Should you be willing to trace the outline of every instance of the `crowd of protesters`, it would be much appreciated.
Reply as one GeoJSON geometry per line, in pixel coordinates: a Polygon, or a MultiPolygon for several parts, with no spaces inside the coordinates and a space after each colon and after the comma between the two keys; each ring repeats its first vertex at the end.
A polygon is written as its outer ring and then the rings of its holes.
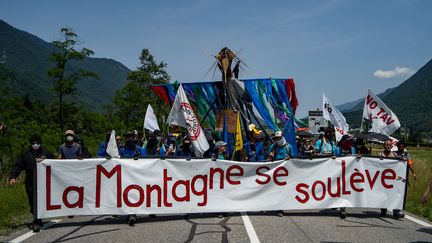
{"type": "MultiPolygon", "coordinates": [[[[293,158],[297,154],[298,158],[325,155],[335,157],[335,156],[354,155],[358,157],[372,154],[362,139],[355,139],[348,135],[343,135],[339,142],[335,142],[333,129],[325,129],[324,134],[314,140],[313,137],[296,137],[296,146],[288,143],[281,131],[277,131],[270,136],[264,136],[263,131],[257,129],[254,124],[249,124],[248,129],[247,140],[243,145],[243,149],[233,154],[228,154],[227,143],[221,139],[221,134],[208,129],[204,130],[205,136],[211,148],[199,157],[227,160],[232,160],[251,162],[259,162],[280,160],[293,158]],[[297,147],[296,153],[293,147],[297,147]]],[[[34,181],[36,173],[36,163],[46,159],[83,159],[92,157],[82,138],[78,137],[73,130],[67,130],[64,134],[64,143],[59,146],[56,157],[42,146],[42,138],[36,134],[32,135],[29,139],[30,146],[20,156],[16,162],[10,174],[9,183],[15,184],[21,171],[25,171],[25,185],[31,212],[34,215],[34,181]]],[[[150,156],[178,156],[184,158],[193,158],[197,156],[193,148],[191,139],[185,133],[171,133],[164,137],[158,129],[145,135],[134,130],[115,137],[120,158],[136,158],[150,156]]],[[[398,157],[406,160],[414,178],[416,178],[411,158],[406,150],[406,144],[402,141],[398,141],[398,151],[391,151],[392,145],[391,141],[385,141],[383,151],[378,155],[384,157],[398,157]]],[[[111,136],[111,132],[107,132],[105,140],[100,143],[96,157],[110,157],[107,151],[111,136]]],[[[43,221],[35,218],[32,227],[35,232],[39,231],[43,221]]],[[[398,218],[404,217],[404,214],[397,210],[393,210],[393,217],[398,218]]],[[[133,225],[136,221],[136,215],[128,215],[129,224],[133,225]]],[[[340,208],[340,217],[345,218],[347,214],[345,208],[340,208]]],[[[385,217],[387,209],[381,209],[381,215],[385,217]]],[[[282,216],[281,211],[277,215],[282,216]]]]}

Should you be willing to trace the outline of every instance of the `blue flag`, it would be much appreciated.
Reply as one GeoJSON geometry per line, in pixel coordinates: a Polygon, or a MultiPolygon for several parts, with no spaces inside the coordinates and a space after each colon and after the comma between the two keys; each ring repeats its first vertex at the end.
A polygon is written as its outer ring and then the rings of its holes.
{"type": "Polygon", "coordinates": [[[283,130],[283,134],[287,142],[292,146],[293,150],[294,157],[297,157],[298,155],[298,151],[296,139],[294,121],[293,116],[290,116],[290,117],[283,130]]]}
{"type": "Polygon", "coordinates": [[[228,127],[226,114],[224,114],[224,123],[222,135],[222,139],[226,144],[227,142],[227,151],[226,151],[228,156],[227,159],[230,158],[231,158],[232,150],[233,148],[229,133],[228,132],[228,127]]]}

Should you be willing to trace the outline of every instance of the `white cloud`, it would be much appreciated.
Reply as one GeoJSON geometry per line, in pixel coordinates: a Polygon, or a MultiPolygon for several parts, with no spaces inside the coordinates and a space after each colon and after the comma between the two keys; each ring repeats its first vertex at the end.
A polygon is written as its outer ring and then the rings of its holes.
{"type": "Polygon", "coordinates": [[[391,78],[401,76],[409,76],[413,75],[416,71],[410,68],[404,67],[396,67],[392,70],[387,70],[387,71],[380,69],[374,72],[373,74],[375,77],[382,78],[391,78]]]}

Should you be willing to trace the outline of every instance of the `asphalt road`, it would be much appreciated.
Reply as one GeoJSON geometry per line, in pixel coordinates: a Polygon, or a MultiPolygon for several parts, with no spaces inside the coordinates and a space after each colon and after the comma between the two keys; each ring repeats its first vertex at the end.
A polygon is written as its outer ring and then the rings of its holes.
{"type": "MultiPolygon", "coordinates": [[[[424,226],[407,219],[393,219],[390,214],[386,217],[380,217],[380,209],[348,209],[348,217],[343,220],[339,218],[337,211],[331,210],[286,211],[283,217],[278,217],[275,212],[248,213],[246,217],[236,213],[232,213],[220,219],[217,214],[162,215],[151,218],[147,216],[138,216],[138,220],[135,226],[131,227],[126,223],[126,217],[100,216],[83,216],[72,218],[61,218],[61,221],[36,234],[27,234],[32,236],[23,242],[207,242],[336,242],[432,242],[432,225],[424,226]]],[[[8,240],[12,240],[29,231],[27,230],[13,234],[8,240]]]]}

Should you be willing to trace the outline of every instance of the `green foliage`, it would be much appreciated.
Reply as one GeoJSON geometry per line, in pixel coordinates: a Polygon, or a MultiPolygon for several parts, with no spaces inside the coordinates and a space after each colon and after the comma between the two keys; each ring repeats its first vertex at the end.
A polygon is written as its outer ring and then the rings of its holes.
{"type": "Polygon", "coordinates": [[[78,50],[75,49],[78,37],[71,28],[62,28],[61,31],[63,35],[63,39],[51,42],[53,45],[58,48],[57,52],[52,53],[50,60],[56,66],[48,71],[48,76],[53,78],[53,89],[58,98],[58,117],[59,115],[58,123],[62,132],[64,129],[65,122],[67,122],[69,117],[65,117],[70,112],[64,112],[70,109],[74,109],[74,103],[65,103],[64,99],[66,95],[73,94],[76,90],[75,86],[78,81],[86,77],[91,77],[98,78],[97,74],[92,72],[81,69],[76,70],[66,73],[68,64],[74,60],[83,60],[84,58],[94,54],[92,50],[85,48],[78,50]]]}
{"type": "Polygon", "coordinates": [[[162,115],[167,115],[169,111],[167,106],[163,104],[161,100],[157,97],[154,94],[149,87],[152,84],[159,84],[168,83],[170,78],[166,70],[167,64],[163,62],[157,63],[154,58],[150,53],[148,49],[143,49],[140,58],[141,66],[128,74],[128,82],[125,87],[117,91],[114,100],[116,114],[126,125],[130,129],[141,128],[147,107],[147,104],[151,104],[155,111],[157,117],[162,119],[162,115]]]}
{"type": "Polygon", "coordinates": [[[24,184],[20,182],[20,184],[13,186],[9,186],[5,188],[1,188],[0,193],[0,235],[7,234],[10,230],[21,226],[27,222],[31,222],[32,219],[29,211],[30,209],[27,200],[24,184]]]}
{"type": "MultiPolygon", "coordinates": [[[[42,101],[46,104],[51,103],[53,99],[58,98],[52,91],[53,80],[48,76],[47,71],[54,68],[53,64],[50,60],[52,53],[60,52],[61,49],[29,33],[16,29],[0,19],[0,63],[3,63],[10,73],[11,80],[5,82],[9,96],[17,96],[21,97],[27,94],[33,99],[37,99],[42,101]]],[[[89,77],[80,80],[75,87],[77,92],[71,98],[78,105],[82,105],[93,111],[102,112],[104,105],[109,104],[112,100],[115,94],[115,90],[123,87],[126,83],[127,74],[131,71],[126,66],[112,59],[87,57],[83,59],[73,60],[68,63],[66,67],[66,74],[82,69],[97,73],[100,79],[96,79],[89,77]]]]}

